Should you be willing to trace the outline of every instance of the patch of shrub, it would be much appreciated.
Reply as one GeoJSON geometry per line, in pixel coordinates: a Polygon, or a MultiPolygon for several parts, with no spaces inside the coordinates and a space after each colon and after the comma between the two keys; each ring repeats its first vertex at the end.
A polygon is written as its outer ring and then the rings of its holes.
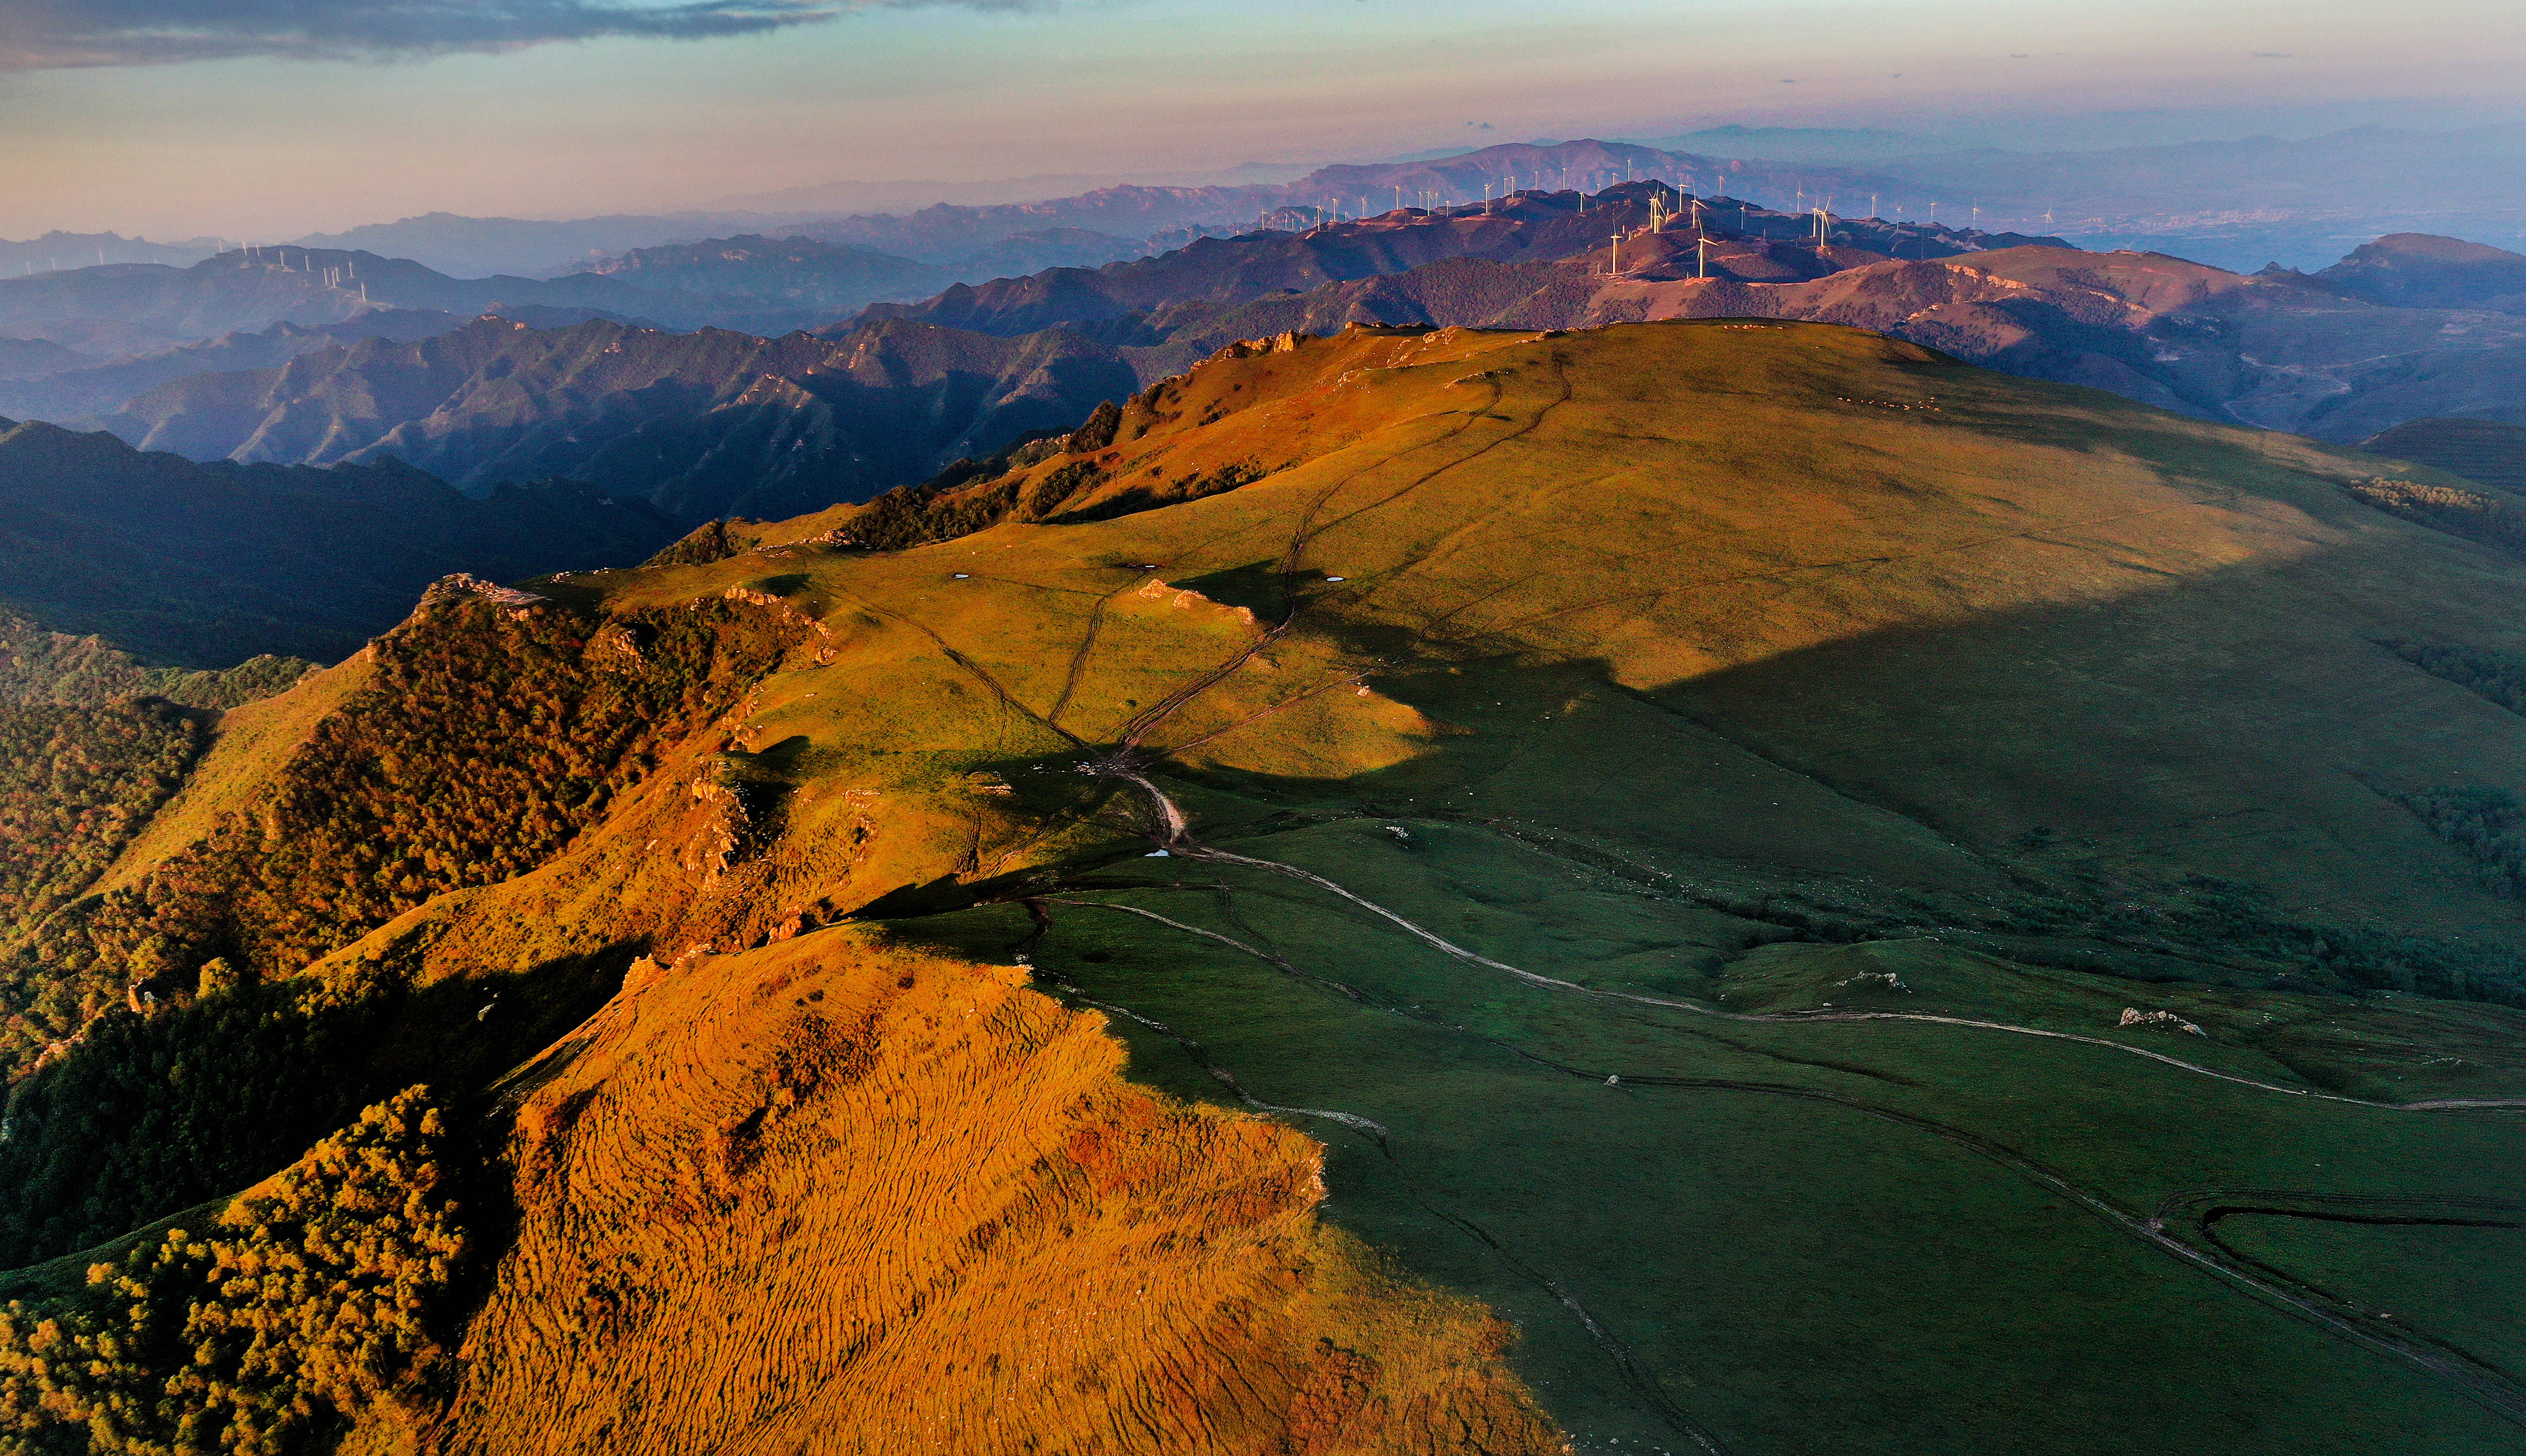
{"type": "Polygon", "coordinates": [[[238,1198],[200,1230],[171,1230],[88,1270],[86,1288],[64,1298],[11,1302],[0,1314],[0,1453],[85,1449],[114,1456],[276,1456],[312,1447],[358,1416],[416,1430],[431,1383],[448,1360],[433,1318],[467,1249],[449,1188],[447,1117],[426,1087],[417,1085],[364,1111],[349,1127],[318,1143],[261,1192],[238,1198]]]}
{"type": "Polygon", "coordinates": [[[2487,880],[2508,893],[2526,895],[2526,809],[2504,790],[2478,786],[2456,786],[2389,795],[2474,861],[2487,880]]]}
{"type": "Polygon", "coordinates": [[[2526,658],[2485,649],[2445,645],[2389,642],[2381,644],[2431,675],[2470,689],[2512,712],[2526,715],[2526,658]]]}
{"type": "Polygon", "coordinates": [[[2353,497],[2406,521],[2526,556],[2526,521],[2486,492],[2387,477],[2373,477],[2346,487],[2353,497]]]}
{"type": "Polygon", "coordinates": [[[0,611],[0,704],[103,705],[124,697],[146,694],[194,708],[223,710],[277,694],[293,684],[316,665],[301,658],[262,655],[222,671],[151,668],[98,636],[54,632],[21,617],[0,611]]]}
{"type": "Polygon", "coordinates": [[[91,1021],[76,1046],[18,1080],[8,1091],[0,1149],[0,1269],[65,1255],[260,1178],[350,1116],[375,1092],[357,1069],[387,1022],[386,1001],[372,985],[333,989],[294,979],[159,1009],[146,1017],[118,1006],[91,1021]]]}
{"type": "Polygon", "coordinates": [[[734,556],[740,548],[731,534],[726,521],[714,519],[649,557],[642,565],[648,567],[711,564],[734,556]]]}
{"type": "MultiPolygon", "coordinates": [[[[84,889],[177,786],[208,741],[203,719],[162,699],[140,699],[100,707],[0,707],[0,942],[84,889]]],[[[0,999],[0,1016],[12,1009],[0,999]]]]}

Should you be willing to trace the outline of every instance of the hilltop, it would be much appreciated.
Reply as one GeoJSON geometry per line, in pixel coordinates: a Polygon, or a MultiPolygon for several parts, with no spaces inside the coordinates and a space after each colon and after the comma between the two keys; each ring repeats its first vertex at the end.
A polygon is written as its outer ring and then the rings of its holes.
{"type": "Polygon", "coordinates": [[[2339,262],[2310,276],[2316,280],[2350,295],[2396,306],[2526,313],[2526,255],[2453,238],[2416,233],[2395,233],[2358,247],[2339,262]]]}
{"type": "Polygon", "coordinates": [[[230,718],[108,866],[5,949],[18,1057],[0,1235],[26,1262],[0,1344],[20,1424],[103,1410],[146,1350],[214,1431],[266,1409],[352,1427],[354,1448],[699,1450],[1536,1451],[1586,1449],[2450,1453],[2499,1448],[2516,1431],[2513,1210],[2526,940],[2515,794],[2526,790],[2526,566],[2491,527],[2526,502],[2421,469],[1974,368],[1916,344],[1830,325],[1734,320],[1558,329],[1368,328],[1241,341],[968,478],[779,523],[717,524],[644,570],[442,587],[370,651],[230,718]],[[320,1357],[238,1373],[218,1331],[267,1329],[251,1290],[187,1272],[280,1257],[325,1206],[401,1208],[364,1273],[272,1337],[320,1357]],[[86,1265],[126,1271],[203,1334],[148,1335],[110,1287],[76,1292],[86,1265]],[[392,1311],[396,1339],[354,1368],[328,1353],[392,1311]]]}

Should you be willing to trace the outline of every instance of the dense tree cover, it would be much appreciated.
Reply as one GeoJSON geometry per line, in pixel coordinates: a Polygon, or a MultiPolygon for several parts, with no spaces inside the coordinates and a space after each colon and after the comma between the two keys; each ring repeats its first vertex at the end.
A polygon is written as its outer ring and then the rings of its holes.
{"type": "Polygon", "coordinates": [[[1093,460],[1075,460],[1027,482],[1012,474],[975,489],[967,477],[942,485],[936,480],[888,492],[875,499],[842,529],[841,543],[874,550],[893,550],[955,538],[1008,521],[1045,521],[1061,526],[1100,521],[1233,490],[1262,478],[1269,473],[1251,462],[1233,462],[1208,473],[1192,472],[1163,483],[1123,489],[1079,510],[1062,511],[1068,502],[1094,489],[1108,477],[1106,470],[1093,460]]]}
{"type": "Polygon", "coordinates": [[[99,708],[0,706],[0,941],[84,888],[176,787],[206,742],[207,730],[199,717],[162,700],[140,699],[99,708]]]}
{"type": "Polygon", "coordinates": [[[2348,487],[2354,497],[2409,522],[2526,555],[2526,520],[2486,492],[2386,477],[2374,477],[2348,487]]]}
{"type": "Polygon", "coordinates": [[[1076,460],[1045,474],[1024,489],[1012,474],[1063,453],[1098,449],[1111,441],[1117,411],[1110,402],[1098,405],[1087,426],[1067,435],[1040,431],[1029,433],[988,458],[960,458],[918,484],[898,487],[877,496],[835,535],[839,544],[888,551],[963,536],[1008,520],[1042,520],[1052,515],[1064,502],[1103,478],[1104,472],[1093,460],[1076,460]]]}
{"type": "Polygon", "coordinates": [[[2512,894],[2526,895],[2526,810],[2506,791],[2485,786],[2450,786],[2394,795],[2399,801],[2477,863],[2486,879],[2512,894]]]}
{"type": "Polygon", "coordinates": [[[1023,509],[1028,516],[1038,519],[1050,516],[1071,498],[1090,487],[1102,477],[1102,473],[1093,462],[1082,460],[1070,463],[1047,473],[1030,487],[1023,502],[1023,509]]]}
{"type": "Polygon", "coordinates": [[[393,1001],[375,979],[328,986],[301,977],[160,1007],[143,1016],[119,1005],[95,1017],[73,1053],[55,1057],[9,1088],[0,1147],[0,1269],[72,1253],[179,1208],[246,1184],[288,1160],[328,1129],[340,1126],[376,1089],[360,1066],[392,1013],[393,1001]]]}
{"type": "Polygon", "coordinates": [[[200,966],[223,958],[247,975],[288,972],[442,892],[498,881],[535,867],[601,815],[613,796],[654,767],[651,748],[729,708],[784,650],[786,628],[753,608],[721,600],[632,615],[599,628],[550,605],[523,610],[458,592],[429,604],[404,627],[376,641],[372,683],[324,723],[252,813],[227,816],[206,839],[131,887],[67,907],[0,958],[0,1060],[20,1069],[145,979],[161,997],[189,989],[200,966]]]}
{"type": "Polygon", "coordinates": [[[60,1299],[11,1302],[0,1316],[0,1454],[86,1450],[120,1456],[272,1456],[308,1448],[356,1415],[417,1424],[422,1396],[447,1360],[432,1319],[467,1248],[449,1190],[447,1115],[421,1085],[364,1111],[348,1128],[317,1144],[262,1191],[237,1199],[204,1230],[171,1230],[88,1270],[86,1289],[60,1299]]]}
{"type": "Polygon", "coordinates": [[[1057,524],[1073,524],[1105,520],[1226,492],[1262,479],[1268,473],[1253,462],[1232,462],[1208,473],[1191,472],[1156,487],[1136,486],[1116,492],[1086,507],[1054,518],[1057,524]]]}
{"type": "Polygon", "coordinates": [[[973,532],[1009,518],[1018,504],[1018,482],[1004,477],[980,490],[970,489],[974,479],[985,477],[974,462],[961,460],[940,475],[918,485],[899,487],[876,497],[839,531],[837,543],[871,550],[893,551],[973,532]]]}
{"type": "Polygon", "coordinates": [[[48,630],[25,618],[0,610],[0,703],[100,705],[121,697],[147,694],[196,708],[225,709],[281,692],[317,665],[303,659],[262,655],[222,671],[144,667],[134,658],[95,635],[79,636],[48,630]]]}
{"type": "Polygon", "coordinates": [[[2526,716],[2526,659],[2504,653],[2477,648],[2438,644],[2386,643],[2391,650],[2434,676],[2468,688],[2513,712],[2526,716]]]}

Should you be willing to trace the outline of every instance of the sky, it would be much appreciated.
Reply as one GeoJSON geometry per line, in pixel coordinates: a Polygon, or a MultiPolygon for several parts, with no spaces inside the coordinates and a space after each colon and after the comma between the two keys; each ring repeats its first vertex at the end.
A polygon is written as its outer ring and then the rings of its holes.
{"type": "Polygon", "coordinates": [[[1810,0],[1790,4],[1725,0],[1011,0],[916,5],[876,0],[0,0],[0,238],[63,229],[273,240],[434,211],[538,218],[689,209],[740,194],[847,179],[985,179],[1046,173],[1186,179],[1246,163],[1353,161],[1538,136],[1654,137],[1713,125],[1874,126],[1985,143],[2068,147],[2257,134],[2309,135],[2359,124],[2435,127],[2526,121],[2526,8],[2468,0],[1810,0]]]}

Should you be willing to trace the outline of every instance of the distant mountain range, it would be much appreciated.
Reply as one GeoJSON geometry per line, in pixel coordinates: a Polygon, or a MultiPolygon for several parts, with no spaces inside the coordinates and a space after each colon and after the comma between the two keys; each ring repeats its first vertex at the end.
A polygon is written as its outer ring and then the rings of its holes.
{"type": "Polygon", "coordinates": [[[2032,153],[1981,148],[1872,162],[1870,166],[1900,180],[1909,199],[1927,192],[1953,204],[1967,197],[1999,218],[2055,218],[2048,226],[2090,247],[2139,246],[2245,272],[2271,261],[2303,268],[2337,256],[2352,242],[2405,229],[2513,243],[2526,237],[2526,128],[2495,127],[2433,134],[2361,127],[2305,139],[2259,137],[2169,145],[2032,153]]]}
{"type": "Polygon", "coordinates": [[[462,571],[499,578],[639,560],[675,535],[673,525],[644,503],[607,498],[585,485],[554,481],[509,486],[470,501],[433,477],[391,460],[348,469],[200,464],[164,453],[142,453],[109,434],[73,432],[48,424],[0,421],[0,610],[56,632],[98,635],[151,663],[219,668],[267,651],[334,662],[407,614],[418,591],[441,576],[462,571]]]}
{"type": "Polygon", "coordinates": [[[224,248],[223,239],[197,238],[172,242],[157,242],[141,238],[126,238],[114,232],[75,233],[56,230],[25,241],[0,239],[0,278],[112,264],[150,263],[185,267],[218,253],[224,248]]]}
{"type": "MultiPolygon", "coordinates": [[[[2406,421],[2443,417],[2526,419],[2526,318],[2505,311],[2526,258],[2441,238],[2386,237],[2320,273],[2242,275],[2159,255],[2085,252],[2054,238],[1834,217],[1827,245],[1812,240],[1813,221],[1723,195],[1699,201],[1659,182],[1630,181],[1596,191],[1521,189],[1515,197],[1195,241],[1166,255],[950,286],[918,302],[876,302],[841,320],[846,303],[875,291],[911,292],[931,266],[855,245],[749,237],[636,251],[604,271],[554,281],[456,280],[408,263],[319,253],[204,266],[178,275],[210,299],[338,296],[353,268],[372,290],[460,304],[517,282],[579,302],[502,306],[508,316],[469,321],[451,308],[381,315],[378,338],[358,320],[267,329],[0,387],[0,406],[113,430],[133,444],[201,459],[322,465],[402,460],[477,494],[504,481],[564,477],[650,504],[679,522],[796,513],[878,493],[1076,419],[1238,339],[1374,324],[1562,328],[1635,320],[1727,316],[1809,319],[1873,328],[2020,375],[2092,385],[2198,417],[2356,442],[2406,421]],[[786,327],[673,334],[640,323],[699,301],[786,327]],[[589,321],[587,299],[632,306],[589,321]]],[[[1566,160],[1585,176],[1642,168],[1654,153],[1506,148],[1388,168],[1424,195],[1461,191],[1475,169],[1566,160]]],[[[139,283],[174,293],[163,269],[139,283]]]]}
{"type": "Polygon", "coordinates": [[[672,298],[591,275],[545,280],[521,277],[452,278],[412,261],[366,253],[282,247],[232,251],[183,269],[152,264],[114,265],[0,281],[0,335],[48,340],[84,353],[129,355],[189,343],[235,330],[261,330],[280,322],[313,327],[342,324],[379,307],[437,311],[468,317],[514,306],[635,311],[664,307],[706,310],[709,301],[672,298]]]}
{"type": "MultiPolygon", "coordinates": [[[[475,491],[500,480],[565,476],[646,500],[683,521],[803,512],[919,479],[959,457],[987,455],[1029,432],[1058,428],[1216,348],[1245,323],[1236,309],[1454,259],[1563,260],[1589,254],[1612,227],[1645,223],[1649,183],[1583,212],[1582,194],[1527,194],[1495,206],[1198,242],[1166,257],[950,289],[922,305],[874,307],[852,323],[772,339],[711,328],[688,336],[606,323],[543,330],[493,318],[420,339],[313,343],[274,366],[176,378],[139,393],[102,423],[136,445],[199,458],[327,464],[398,458],[475,491]]],[[[1719,267],[1752,278],[1800,279],[1884,255],[1846,247],[1830,259],[1793,241],[1803,221],[1729,204],[1741,226],[1719,250],[1719,267]]],[[[1921,226],[1845,230],[1849,240],[1947,256],[1991,239],[1921,226]]],[[[665,276],[761,267],[777,277],[796,262],[676,252],[657,271],[665,276]]]]}
{"type": "Polygon", "coordinates": [[[1043,177],[1037,202],[943,183],[882,195],[814,187],[725,200],[730,211],[544,222],[433,215],[301,239],[318,248],[363,248],[459,274],[551,274],[636,248],[751,233],[858,244],[935,264],[964,257],[1014,233],[1070,226],[1135,239],[1186,224],[1240,231],[1276,206],[1338,207],[1355,213],[1363,192],[1428,186],[1433,176],[1453,179],[1459,201],[1516,173],[1524,184],[1590,185],[1657,174],[1695,190],[1723,191],[1793,211],[1806,194],[1834,195],[1841,213],[1857,213],[1864,198],[1891,217],[1973,222],[1977,205],[1993,226],[2066,235],[2088,247],[2141,246],[2242,272],[2272,262],[2317,267],[2362,239],[2400,229],[2465,235],[2507,244],[2526,239],[2526,210],[2511,201],[2526,176],[2526,129],[2500,126],[2432,133],[2365,126],[2303,139],[2255,137],[2075,150],[1964,146],[1947,137],[1869,128],[1756,127],[1731,125],[1628,144],[1582,140],[1432,151],[1404,161],[1324,167],[1292,179],[1278,167],[1208,185],[1096,184],[1068,197],[1043,195],[1094,179],[1043,177]]]}
{"type": "Polygon", "coordinates": [[[768,334],[824,325],[877,300],[920,298],[965,279],[988,279],[1060,267],[1091,267],[1137,256],[1141,247],[1130,239],[1065,226],[1010,235],[965,258],[938,266],[860,246],[797,236],[779,238],[752,235],[634,250],[579,270],[661,294],[660,311],[675,319],[689,313],[692,297],[714,300],[701,323],[768,334]]]}
{"type": "Polygon", "coordinates": [[[1013,237],[1074,228],[1136,241],[1183,228],[1239,232],[1278,208],[1351,215],[1391,206],[1399,186],[1409,202],[1446,203],[1479,200],[1486,189],[1588,187],[1654,175],[1682,184],[1792,203],[1808,191],[1819,201],[1838,189],[1844,200],[1866,193],[1872,177],[1844,167],[1755,160],[1591,140],[1549,143],[1510,143],[1403,162],[1334,165],[1288,180],[1286,169],[1265,166],[1251,182],[1186,184],[1115,183],[1062,196],[992,202],[948,200],[896,212],[819,216],[816,187],[739,199],[748,210],[663,216],[615,216],[553,222],[433,214],[302,238],[292,245],[324,250],[358,250],[410,259],[450,274],[521,274],[544,276],[593,265],[633,250],[746,235],[792,237],[870,248],[926,263],[952,265],[1013,237]]]}
{"type": "Polygon", "coordinates": [[[1697,203],[1656,183],[1634,183],[1599,194],[1523,192],[1487,206],[1407,210],[1360,222],[1199,240],[1165,256],[1094,270],[1060,269],[976,287],[959,286],[914,305],[872,305],[861,320],[899,318],[1003,335],[1056,326],[1090,328],[1114,342],[1155,346],[1179,334],[1206,308],[1226,308],[1348,282],[1402,275],[1460,258],[1501,264],[1556,263],[1601,252],[1613,230],[1646,226],[1652,198],[1705,220],[1714,242],[1711,266],[1717,276],[1771,281],[1809,279],[1890,256],[1933,259],[2030,240],[1918,225],[1835,221],[1835,247],[1821,252],[1806,238],[1814,224],[1724,196],[1697,203]]]}
{"type": "MultiPolygon", "coordinates": [[[[305,326],[283,321],[257,331],[233,330],[200,341],[103,365],[71,354],[88,367],[16,374],[6,368],[9,350],[0,346],[0,414],[61,422],[113,412],[132,396],[164,382],[191,376],[275,367],[309,349],[331,343],[347,344],[370,337],[408,341],[454,329],[469,322],[469,317],[439,310],[374,308],[339,323],[305,326]]],[[[506,308],[503,317],[540,326],[565,326],[593,318],[634,322],[603,310],[537,306],[506,308]]],[[[28,348],[58,348],[38,341],[8,341],[28,348]]]]}
{"type": "Polygon", "coordinates": [[[105,423],[139,446],[200,458],[325,464],[403,460],[478,493],[499,481],[568,476],[616,495],[642,497],[686,524],[728,514],[794,514],[917,479],[959,455],[985,455],[1027,432],[1067,427],[1096,403],[1139,388],[1138,375],[1117,350],[1066,329],[1009,339],[902,322],[867,326],[836,341],[797,332],[775,340],[715,328],[680,335],[599,322],[547,331],[494,318],[413,343],[372,340],[309,350],[280,368],[190,377],[143,393],[105,423]]]}
{"type": "Polygon", "coordinates": [[[1878,329],[2020,375],[2093,385],[2205,419],[2304,432],[2350,444],[2410,418],[2517,413],[2526,402],[2526,325],[2505,314],[2397,307],[2354,296],[2346,278],[2415,246],[2400,242],[2340,276],[2242,276],[2155,255],[2086,253],[2055,240],[1839,221],[1824,250],[1802,238],[1808,221],[1722,198],[1703,206],[1709,247],[1679,225],[1648,234],[1651,211],[1675,200],[1656,183],[1630,183],[1599,193],[1527,193],[1484,209],[1415,210],[1305,230],[1203,240],[1165,256],[952,288],[916,305],[875,304],[852,322],[775,339],[716,330],[682,336],[599,322],[552,331],[493,319],[414,342],[325,343],[275,367],[175,379],[139,394],[104,422],[132,442],[203,458],[322,464],[400,458],[475,491],[501,479],[564,476],[648,501],[682,521],[800,511],[866,496],[1079,417],[1239,338],[1337,330],[1350,323],[1560,328],[1631,320],[1739,315],[1820,320],[1878,329]]]}

